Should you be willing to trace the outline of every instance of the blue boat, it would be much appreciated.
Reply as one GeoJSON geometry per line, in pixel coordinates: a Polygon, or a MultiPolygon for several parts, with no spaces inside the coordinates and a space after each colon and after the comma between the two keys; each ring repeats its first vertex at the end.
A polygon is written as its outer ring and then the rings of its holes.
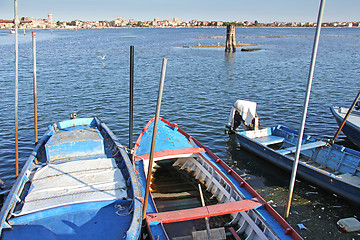
{"type": "Polygon", "coordinates": [[[28,159],[5,201],[0,214],[0,239],[7,239],[139,239],[141,228],[141,216],[142,212],[141,193],[134,169],[126,152],[109,128],[99,118],[80,118],[58,122],[50,126],[38,143],[28,159]]]}
{"type": "MultiPolygon", "coordinates": [[[[235,239],[268,239],[302,239],[296,232],[270,205],[266,203],[254,189],[232,169],[224,162],[194,138],[179,128],[177,124],[173,124],[159,117],[154,156],[154,164],[161,164],[165,162],[170,162],[172,166],[203,185],[207,192],[212,195],[210,199],[216,199],[215,204],[205,206],[199,203],[199,207],[182,209],[179,205],[171,211],[158,212],[157,206],[152,197],[149,198],[146,214],[146,224],[152,239],[225,239],[226,235],[230,235],[235,239]],[[219,223],[215,226],[210,223],[207,229],[204,224],[198,224],[197,220],[204,222],[204,218],[215,219],[219,223]]],[[[135,145],[133,159],[143,194],[145,193],[146,179],[145,173],[148,165],[154,126],[154,117],[148,123],[140,135],[135,145]]],[[[170,193],[175,189],[168,189],[170,193]]]]}
{"type": "MultiPolygon", "coordinates": [[[[360,204],[360,152],[341,146],[334,144],[330,144],[330,141],[317,139],[308,135],[304,134],[300,152],[300,156],[297,174],[304,179],[341,196],[356,204],[360,204]]],[[[243,104],[247,105],[245,100],[241,105],[237,100],[232,109],[227,127],[228,131],[235,133],[240,145],[240,147],[265,159],[277,166],[286,170],[291,171],[293,164],[296,147],[298,140],[298,132],[284,126],[278,125],[274,127],[261,128],[256,124],[250,126],[249,122],[256,122],[257,115],[247,123],[244,120],[250,113],[254,111],[251,107],[238,107],[243,104]],[[245,127],[246,131],[238,128],[242,125],[245,127]]]]}
{"type": "MultiPolygon", "coordinates": [[[[360,148],[360,106],[356,106],[358,107],[352,111],[342,129],[342,131],[350,140],[351,141],[360,148]]],[[[337,122],[339,126],[342,124],[343,120],[349,109],[344,107],[332,106],[330,109],[337,122]]]]}

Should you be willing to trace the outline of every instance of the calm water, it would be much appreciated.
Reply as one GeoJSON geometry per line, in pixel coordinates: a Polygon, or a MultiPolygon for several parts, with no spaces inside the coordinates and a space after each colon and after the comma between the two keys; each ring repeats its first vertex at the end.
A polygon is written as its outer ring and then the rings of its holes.
{"type": "MultiPolygon", "coordinates": [[[[183,48],[182,46],[206,45],[224,43],[226,39],[199,39],[195,37],[225,35],[226,29],[107,29],[103,30],[55,30],[52,35],[48,30],[37,31],[38,106],[39,134],[43,134],[50,123],[68,118],[70,113],[76,111],[80,117],[98,116],[111,128],[124,145],[128,145],[129,45],[135,45],[135,78],[134,141],[150,118],[154,115],[161,67],[163,57],[169,58],[165,83],[161,116],[172,122],[178,123],[180,127],[199,140],[221,158],[232,165],[283,215],[289,175],[260,159],[237,148],[236,138],[223,134],[231,106],[238,98],[258,102],[258,112],[262,126],[282,124],[295,129],[299,129],[315,29],[237,29],[236,36],[286,36],[282,38],[245,38],[237,40],[260,45],[261,51],[225,54],[224,49],[210,48],[183,48]],[[99,57],[106,55],[104,60],[99,57]]],[[[359,90],[360,60],[360,29],[323,29],[320,42],[305,132],[318,137],[331,137],[338,127],[330,114],[329,106],[333,104],[349,106],[359,90]]],[[[294,206],[289,221],[302,236],[309,239],[325,238],[336,239],[360,238],[359,234],[342,234],[335,224],[340,218],[356,216],[360,218],[360,212],[348,203],[303,181],[296,183],[294,206]],[[303,223],[309,230],[299,230],[297,223],[303,223]]],[[[1,86],[0,90],[2,110],[0,116],[0,179],[6,183],[0,194],[7,193],[14,181],[14,37],[2,29],[0,33],[0,74],[1,86]]],[[[19,30],[20,53],[19,68],[19,143],[20,165],[25,162],[33,147],[32,64],[31,33],[27,32],[25,37],[19,30]]]]}

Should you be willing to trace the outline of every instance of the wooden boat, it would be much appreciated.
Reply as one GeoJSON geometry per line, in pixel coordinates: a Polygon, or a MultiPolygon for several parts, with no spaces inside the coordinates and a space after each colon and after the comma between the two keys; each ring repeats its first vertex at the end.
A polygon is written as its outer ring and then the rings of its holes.
{"type": "MultiPolygon", "coordinates": [[[[160,164],[164,161],[171,161],[174,168],[186,171],[206,187],[206,191],[211,193],[213,199],[217,199],[217,204],[186,209],[162,212],[158,212],[153,198],[149,198],[146,219],[147,226],[152,239],[224,239],[227,233],[239,240],[239,235],[243,239],[301,239],[294,229],[268,204],[252,189],[250,185],[225,163],[197,140],[186,133],[177,126],[159,117],[154,157],[154,162],[160,164]],[[223,219],[219,228],[208,230],[198,229],[198,225],[192,221],[204,221],[205,217],[212,219],[222,215],[230,219],[226,225],[223,219]]],[[[148,163],[154,125],[154,117],[148,123],[140,135],[135,145],[133,158],[143,194],[146,186],[145,168],[148,163]]]]}
{"type": "MultiPolygon", "coordinates": [[[[360,148],[360,106],[358,106],[357,109],[354,109],[349,116],[343,128],[342,129],[343,133],[356,145],[360,148]]],[[[331,111],[337,122],[339,126],[341,125],[343,120],[349,109],[343,107],[333,106],[329,108],[331,109],[331,111]]]]}
{"type": "Polygon", "coordinates": [[[0,213],[0,229],[1,239],[119,239],[138,239],[140,235],[142,210],[140,190],[133,167],[127,154],[117,139],[107,126],[97,118],[81,118],[54,123],[40,140],[31,154],[6,199],[0,213]]]}
{"type": "MultiPolygon", "coordinates": [[[[304,134],[300,154],[298,169],[297,173],[303,178],[323,188],[342,196],[356,204],[360,204],[360,152],[334,144],[330,144],[328,141],[317,139],[308,135],[304,134]]],[[[292,169],[298,136],[298,132],[284,126],[278,125],[274,127],[260,128],[257,126],[250,126],[242,120],[235,120],[236,116],[240,116],[243,114],[240,109],[248,109],[246,108],[238,108],[235,104],[232,110],[227,127],[230,131],[235,133],[241,148],[245,149],[269,161],[277,166],[289,171],[292,169]],[[239,122],[242,122],[249,127],[245,131],[238,130],[239,122]],[[249,130],[252,128],[258,128],[257,130],[249,130]],[[241,112],[235,115],[234,111],[241,112]]]]}

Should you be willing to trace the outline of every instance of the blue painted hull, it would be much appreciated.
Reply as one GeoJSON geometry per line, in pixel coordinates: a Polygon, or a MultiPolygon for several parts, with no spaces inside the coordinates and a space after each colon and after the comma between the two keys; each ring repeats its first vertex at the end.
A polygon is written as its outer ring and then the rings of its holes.
{"type": "MultiPolygon", "coordinates": [[[[349,121],[347,121],[344,126],[343,125],[342,131],[350,140],[351,141],[360,148],[360,126],[353,123],[349,121]]],[[[341,116],[339,114],[335,109],[335,107],[330,107],[331,111],[336,120],[336,121],[339,126],[341,125],[344,118],[341,116]]],[[[357,109],[357,111],[358,116],[360,112],[357,109]]],[[[355,112],[351,113],[354,114],[355,114],[355,112]]],[[[360,119],[360,115],[358,118],[360,119]]]]}
{"type": "MultiPolygon", "coordinates": [[[[356,204],[360,204],[360,176],[359,167],[360,153],[351,149],[346,148],[333,144],[335,145],[324,145],[320,147],[309,148],[301,151],[301,158],[298,166],[298,170],[297,174],[301,177],[316,185],[342,196],[347,199],[356,204]]],[[[255,131],[245,131],[236,133],[237,138],[241,147],[267,160],[275,165],[288,171],[291,171],[293,164],[293,157],[289,154],[283,154],[280,152],[285,152],[284,149],[294,148],[297,142],[298,132],[279,125],[275,127],[259,130],[263,132],[263,135],[258,134],[255,138],[255,131]],[[269,142],[263,145],[262,141],[265,137],[269,139],[281,137],[284,140],[273,145],[269,142]]],[[[313,144],[321,141],[305,134],[303,145],[313,144]]]]}
{"type": "MultiPolygon", "coordinates": [[[[248,201],[255,198],[261,199],[262,205],[246,212],[240,212],[240,209],[230,213],[233,215],[233,225],[238,224],[239,234],[246,236],[251,236],[255,239],[302,239],[256,192],[239,175],[208,149],[195,139],[179,128],[176,124],[172,124],[163,119],[160,119],[158,125],[154,156],[154,161],[159,162],[165,160],[170,160],[175,161],[172,166],[194,173],[194,178],[199,180],[213,195],[212,198],[218,199],[219,203],[212,206],[216,208],[219,214],[215,216],[230,214],[225,212],[229,210],[221,205],[231,203],[240,204],[244,201],[248,201]]],[[[181,210],[158,213],[155,202],[150,198],[148,202],[146,221],[151,238],[165,240],[172,234],[166,226],[169,223],[178,223],[182,221],[189,221],[202,218],[197,215],[202,208],[183,209],[181,210]],[[183,211],[188,211],[183,216],[183,211]]],[[[133,159],[143,194],[145,193],[146,180],[144,164],[148,163],[153,130],[153,118],[146,126],[136,142],[135,146],[133,159]]]]}
{"type": "Polygon", "coordinates": [[[141,230],[141,219],[142,209],[140,188],[132,164],[125,151],[109,128],[97,118],[80,118],[56,123],[52,125],[38,143],[22,170],[6,200],[0,213],[1,225],[1,239],[135,239],[139,239],[141,230]],[[37,174],[42,174],[60,168],[69,170],[65,172],[58,171],[54,174],[44,177],[36,178],[37,174]],[[46,183],[40,190],[39,183],[44,181],[56,188],[46,188],[46,183]],[[60,187],[65,180],[73,184],[60,187]],[[88,171],[72,169],[73,165],[88,171]],[[105,163],[113,164],[111,168],[105,167],[105,163]],[[113,173],[109,182],[109,173],[113,173]],[[89,165],[95,165],[90,170],[89,165]],[[64,181],[57,182],[60,178],[64,181]]]}

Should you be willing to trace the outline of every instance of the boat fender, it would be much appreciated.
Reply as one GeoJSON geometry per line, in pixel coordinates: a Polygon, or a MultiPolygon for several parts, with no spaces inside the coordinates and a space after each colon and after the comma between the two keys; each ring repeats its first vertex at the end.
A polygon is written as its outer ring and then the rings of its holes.
{"type": "Polygon", "coordinates": [[[291,228],[287,228],[285,231],[285,235],[291,235],[289,234],[293,231],[292,230],[291,228]]]}

